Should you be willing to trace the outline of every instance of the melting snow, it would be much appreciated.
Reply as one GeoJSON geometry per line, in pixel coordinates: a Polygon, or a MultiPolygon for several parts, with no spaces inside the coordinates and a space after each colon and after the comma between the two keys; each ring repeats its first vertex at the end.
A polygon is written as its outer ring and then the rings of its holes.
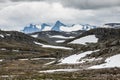
{"type": "Polygon", "coordinates": [[[4,35],[0,34],[0,37],[4,38],[4,35]]]}
{"type": "Polygon", "coordinates": [[[48,26],[44,26],[46,27],[41,31],[50,31],[52,27],[48,26]]]}
{"type": "Polygon", "coordinates": [[[41,25],[37,24],[36,27],[40,29],[42,28],[41,25]]]}
{"type": "Polygon", "coordinates": [[[38,60],[42,59],[47,60],[54,60],[56,58],[33,58],[29,60],[38,60]]]}
{"type": "Polygon", "coordinates": [[[30,59],[27,58],[23,59],[18,59],[22,61],[31,60],[54,60],[56,58],[32,58],[30,59]]]}
{"type": "Polygon", "coordinates": [[[69,32],[73,31],[82,30],[83,26],[78,24],[75,25],[71,27],[67,27],[61,26],[60,29],[62,31],[69,32]]]}
{"type": "Polygon", "coordinates": [[[30,59],[18,59],[21,61],[25,61],[30,59]]]}
{"type": "Polygon", "coordinates": [[[115,55],[111,57],[106,59],[105,61],[106,63],[98,65],[92,66],[93,67],[89,67],[89,69],[94,69],[107,68],[116,67],[120,67],[120,61],[119,63],[120,59],[120,54],[116,55],[115,55]]]}
{"type": "Polygon", "coordinates": [[[13,50],[11,51],[18,52],[19,52],[19,50],[13,50]]]}
{"type": "Polygon", "coordinates": [[[80,59],[84,57],[88,54],[90,54],[94,52],[99,51],[97,50],[95,51],[87,51],[79,54],[75,54],[60,60],[61,63],[59,64],[77,64],[81,63],[80,60],[80,59]]]}
{"type": "Polygon", "coordinates": [[[2,60],[4,59],[0,59],[0,62],[4,61],[2,60]]]}
{"type": "Polygon", "coordinates": [[[48,73],[61,72],[72,72],[80,70],[78,69],[54,69],[56,70],[51,70],[39,71],[41,73],[48,73]]]}
{"type": "Polygon", "coordinates": [[[7,34],[5,35],[10,36],[12,34],[7,34]]]}
{"type": "Polygon", "coordinates": [[[55,36],[51,36],[51,38],[59,38],[66,39],[75,38],[71,36],[69,37],[67,37],[59,35],[53,35],[55,36]]]}
{"type": "Polygon", "coordinates": [[[38,36],[38,34],[34,35],[31,35],[32,37],[37,38],[38,36]]]}
{"type": "Polygon", "coordinates": [[[3,78],[11,78],[16,76],[18,75],[1,75],[0,77],[3,78]]]}
{"type": "Polygon", "coordinates": [[[33,42],[36,44],[41,46],[45,48],[50,48],[59,49],[63,49],[72,50],[72,48],[65,47],[61,46],[57,46],[49,45],[41,44],[43,43],[33,42]]]}
{"type": "Polygon", "coordinates": [[[4,48],[1,48],[0,50],[4,50],[3,51],[8,49],[4,48]]]}
{"type": "Polygon", "coordinates": [[[61,43],[65,41],[66,40],[60,40],[56,41],[56,43],[61,43]]]}
{"type": "Polygon", "coordinates": [[[75,40],[70,43],[79,44],[84,44],[84,46],[87,42],[90,43],[94,43],[98,42],[98,38],[95,37],[95,35],[88,35],[90,36],[86,36],[75,40]]]}

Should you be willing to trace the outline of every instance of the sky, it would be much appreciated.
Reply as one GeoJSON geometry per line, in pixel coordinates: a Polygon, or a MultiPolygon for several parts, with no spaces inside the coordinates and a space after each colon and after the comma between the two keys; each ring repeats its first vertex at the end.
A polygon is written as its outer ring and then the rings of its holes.
{"type": "Polygon", "coordinates": [[[0,29],[5,30],[21,30],[27,25],[31,23],[34,24],[39,24],[46,23],[53,24],[58,20],[66,24],[88,24],[100,26],[106,23],[119,23],[120,21],[120,0],[0,0],[0,29]]]}

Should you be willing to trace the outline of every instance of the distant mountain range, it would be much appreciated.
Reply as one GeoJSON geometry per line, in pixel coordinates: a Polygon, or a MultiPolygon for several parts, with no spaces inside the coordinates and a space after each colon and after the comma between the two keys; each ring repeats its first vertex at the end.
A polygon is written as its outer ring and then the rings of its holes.
{"type": "Polygon", "coordinates": [[[88,30],[96,28],[97,27],[92,25],[86,24],[74,24],[70,26],[67,25],[58,20],[59,21],[55,21],[57,22],[53,25],[50,25],[45,23],[36,25],[37,24],[31,24],[25,27],[24,28],[22,31],[24,33],[31,33],[35,32],[48,31],[57,31],[61,32],[61,31],[65,32],[69,32],[81,30],[88,30]]]}
{"type": "Polygon", "coordinates": [[[102,26],[105,28],[120,28],[120,23],[107,23],[102,26]]]}

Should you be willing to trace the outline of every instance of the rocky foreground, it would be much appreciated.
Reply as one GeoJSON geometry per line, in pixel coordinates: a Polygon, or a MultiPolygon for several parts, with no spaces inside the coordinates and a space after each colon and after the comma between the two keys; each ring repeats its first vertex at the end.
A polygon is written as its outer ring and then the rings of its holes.
{"type": "Polygon", "coordinates": [[[0,65],[1,63],[0,70],[0,79],[3,80],[7,79],[8,80],[10,79],[15,80],[27,80],[25,79],[32,80],[119,80],[120,78],[120,66],[119,62],[120,58],[120,29],[108,28],[96,28],[98,29],[94,29],[80,33],[77,37],[71,39],[67,39],[65,42],[56,44],[54,45],[42,40],[39,38],[35,38],[25,34],[19,32],[15,32],[11,31],[11,32],[4,31],[0,31],[0,65]]]}

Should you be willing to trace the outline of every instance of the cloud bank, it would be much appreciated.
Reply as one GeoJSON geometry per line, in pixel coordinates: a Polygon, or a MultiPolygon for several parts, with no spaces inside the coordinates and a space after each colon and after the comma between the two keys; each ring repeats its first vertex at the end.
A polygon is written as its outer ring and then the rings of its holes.
{"type": "Polygon", "coordinates": [[[54,2],[59,2],[63,4],[65,6],[77,8],[82,9],[96,9],[109,7],[120,6],[120,0],[1,0],[0,2],[36,2],[34,1],[40,2],[41,1],[53,3],[54,2]]]}
{"type": "Polygon", "coordinates": [[[6,30],[20,30],[25,26],[31,23],[36,24],[40,24],[44,22],[52,24],[53,23],[58,20],[59,20],[67,24],[74,24],[74,23],[78,24],[82,23],[83,24],[92,24],[99,25],[110,22],[120,22],[119,15],[120,17],[120,0],[106,0],[102,1],[98,0],[33,0],[0,0],[0,28],[6,30]]]}

